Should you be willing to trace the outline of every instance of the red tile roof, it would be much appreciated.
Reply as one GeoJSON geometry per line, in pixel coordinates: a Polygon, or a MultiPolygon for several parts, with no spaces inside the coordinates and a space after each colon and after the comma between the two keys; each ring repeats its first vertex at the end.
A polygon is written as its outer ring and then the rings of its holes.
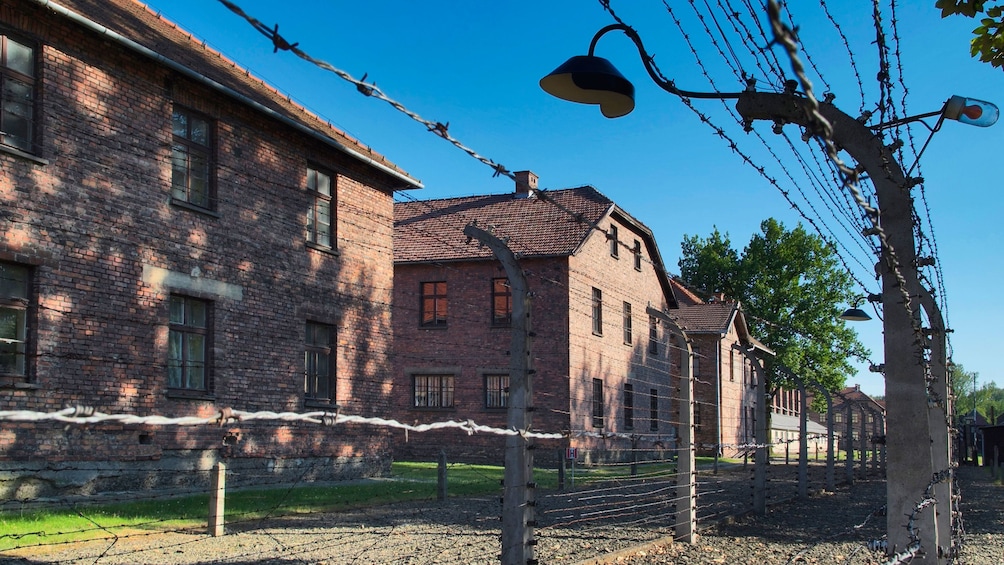
{"type": "MultiPolygon", "coordinates": [[[[414,187],[421,186],[420,182],[410,178],[406,173],[384,157],[293,101],[220,53],[210,48],[174,23],[135,0],[56,0],[43,4],[54,10],[62,7],[155,53],[246,97],[251,100],[288,119],[298,123],[390,171],[397,176],[408,179],[414,187]]],[[[247,25],[235,15],[230,25],[247,25]]]]}
{"type": "MultiPolygon", "coordinates": [[[[677,318],[679,323],[684,331],[690,333],[709,333],[722,334],[728,331],[738,311],[738,303],[734,301],[706,303],[692,305],[681,303],[679,309],[672,311],[671,315],[677,318]]],[[[675,287],[674,291],[679,292],[679,287],[675,287]]]]}
{"type": "Polygon", "coordinates": [[[671,277],[670,281],[677,298],[681,303],[681,305],[686,304],[692,305],[703,304],[705,301],[676,277],[671,277]]]}
{"type": "Polygon", "coordinates": [[[613,202],[593,188],[586,187],[542,192],[537,196],[528,197],[514,193],[395,203],[394,262],[418,262],[455,261],[494,258],[488,247],[479,247],[477,240],[469,242],[462,229],[475,220],[478,226],[491,231],[500,238],[508,238],[508,246],[521,257],[571,256],[585,240],[595,225],[614,208],[613,202]]]}

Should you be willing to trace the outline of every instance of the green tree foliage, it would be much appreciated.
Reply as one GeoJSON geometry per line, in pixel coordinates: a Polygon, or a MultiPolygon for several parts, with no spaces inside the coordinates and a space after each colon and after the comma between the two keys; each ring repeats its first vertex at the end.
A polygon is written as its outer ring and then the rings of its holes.
{"type": "Polygon", "coordinates": [[[972,57],[979,57],[980,61],[989,63],[995,67],[1001,67],[1004,63],[1004,6],[987,0],[937,0],[935,6],[941,10],[943,18],[955,15],[960,15],[972,18],[978,18],[980,23],[973,31],[974,36],[971,42],[970,49],[972,57]]]}
{"type": "Polygon", "coordinates": [[[808,232],[800,225],[792,230],[786,230],[783,224],[772,218],[761,223],[761,233],[754,234],[741,255],[733,249],[728,235],[722,235],[717,229],[707,238],[685,235],[682,243],[681,278],[692,288],[709,292],[724,292],[727,296],[741,301],[751,334],[775,351],[776,357],[767,361],[769,387],[792,385],[777,368],[779,362],[799,376],[819,383],[831,390],[839,390],[854,371],[848,356],[867,358],[870,354],[859,341],[855,332],[838,318],[843,308],[854,299],[852,281],[832,251],[821,238],[808,232]]]}
{"type": "Polygon", "coordinates": [[[951,373],[952,377],[951,386],[952,392],[955,399],[955,414],[960,415],[973,414],[974,401],[978,412],[989,421],[1004,414],[1004,390],[991,381],[978,385],[979,373],[974,371],[967,371],[960,363],[953,363],[951,373]]]}

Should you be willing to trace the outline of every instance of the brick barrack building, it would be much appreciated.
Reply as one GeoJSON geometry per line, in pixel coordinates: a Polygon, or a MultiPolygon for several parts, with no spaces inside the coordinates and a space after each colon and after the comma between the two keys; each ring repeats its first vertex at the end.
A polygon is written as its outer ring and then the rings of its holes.
{"type": "MultiPolygon", "coordinates": [[[[0,76],[4,91],[0,127],[0,410],[52,411],[79,404],[112,413],[209,416],[222,409],[289,411],[334,410],[366,416],[387,416],[390,405],[393,192],[421,187],[420,183],[378,154],[324,122],[143,5],[131,0],[6,0],[0,4],[0,76]]],[[[100,490],[135,484],[138,475],[149,487],[200,480],[198,472],[224,457],[235,466],[275,475],[296,466],[297,476],[344,478],[383,472],[389,467],[388,431],[343,425],[337,432],[309,424],[231,423],[221,427],[81,426],[5,422],[0,429],[0,496],[30,497],[65,487],[61,492],[100,490]],[[68,468],[90,470],[57,476],[52,473],[68,468]],[[103,473],[93,462],[113,462],[103,473]]]]}

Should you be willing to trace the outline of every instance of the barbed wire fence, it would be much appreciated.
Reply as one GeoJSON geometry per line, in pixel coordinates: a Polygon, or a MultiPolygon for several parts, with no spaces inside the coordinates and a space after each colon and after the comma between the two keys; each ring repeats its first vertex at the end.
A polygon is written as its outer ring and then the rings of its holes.
{"type": "MultiPolygon", "coordinates": [[[[55,413],[35,413],[24,411],[0,413],[0,420],[27,423],[50,422],[71,425],[113,424],[123,426],[218,426],[222,424],[256,424],[276,422],[337,426],[343,424],[369,425],[418,433],[437,431],[500,436],[520,435],[542,439],[558,439],[567,437],[568,433],[544,433],[481,426],[471,421],[439,423],[415,426],[380,418],[365,418],[330,412],[314,412],[303,414],[261,411],[256,412],[222,411],[217,415],[205,417],[199,416],[177,417],[149,416],[145,417],[123,414],[104,414],[86,409],[69,408],[55,413]]],[[[653,530],[654,521],[643,512],[646,507],[661,511],[673,504],[660,494],[677,478],[672,472],[654,473],[641,479],[617,479],[620,485],[597,487],[594,492],[576,493],[577,498],[569,504],[568,514],[556,515],[554,525],[543,527],[542,531],[560,537],[562,528],[579,527],[587,523],[599,523],[614,517],[631,521],[641,526],[638,532],[653,530]],[[597,501],[615,498],[630,501],[620,506],[613,504],[606,508],[595,509],[597,501]],[[634,493],[640,483],[645,483],[644,494],[634,493]]],[[[423,123],[433,132],[494,169],[496,174],[511,175],[507,169],[467,148],[448,135],[448,124],[427,121],[409,113],[406,108],[384,96],[384,100],[423,123]]],[[[313,545],[324,545],[331,551],[345,551],[354,544],[350,535],[341,540],[317,542],[313,545]]],[[[703,497],[726,493],[724,483],[698,482],[704,489],[703,497]]],[[[349,78],[362,93],[380,98],[382,94],[374,86],[349,78]]],[[[274,27],[270,37],[278,48],[296,51],[296,44],[289,45],[274,27]]],[[[706,516],[719,517],[727,515],[730,510],[716,510],[710,502],[697,508],[705,510],[706,516]]],[[[96,562],[110,556],[121,536],[112,536],[113,541],[96,558],[96,562]]],[[[100,525],[94,520],[93,531],[108,532],[111,526],[100,525]]],[[[665,465],[670,458],[647,461],[643,465],[665,465]]],[[[395,526],[379,529],[385,535],[394,532],[395,526]]],[[[645,537],[641,532],[634,538],[639,541],[645,537]]],[[[929,499],[928,493],[923,493],[923,502],[929,499]]],[[[406,542],[399,542],[402,548],[409,547],[406,542]]],[[[269,36],[267,27],[259,30],[269,36]]],[[[225,5],[234,6],[231,2],[222,1],[225,5]]],[[[298,550],[309,551],[305,545],[298,550]]],[[[77,471],[89,470],[78,466],[77,471]]],[[[597,471],[604,466],[596,464],[597,471]]],[[[449,551],[448,545],[441,551],[449,551]]]]}

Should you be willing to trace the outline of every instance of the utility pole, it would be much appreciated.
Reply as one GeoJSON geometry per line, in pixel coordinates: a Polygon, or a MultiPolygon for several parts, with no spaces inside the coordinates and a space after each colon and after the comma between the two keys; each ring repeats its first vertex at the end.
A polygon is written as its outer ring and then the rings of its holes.
{"type": "MultiPolygon", "coordinates": [[[[868,175],[875,187],[879,211],[878,223],[885,235],[879,265],[883,285],[884,339],[887,411],[887,524],[888,554],[926,549],[928,555],[936,556],[939,542],[933,518],[934,513],[947,505],[947,501],[936,503],[926,509],[917,511],[916,506],[927,490],[933,474],[927,407],[928,399],[921,337],[918,333],[920,284],[917,277],[913,228],[911,185],[891,151],[868,127],[826,102],[821,102],[817,111],[832,127],[828,138],[848,153],[868,175]]],[[[788,93],[782,94],[746,92],[738,99],[737,110],[748,124],[758,120],[802,125],[811,135],[823,135],[816,128],[817,121],[809,101],[803,97],[788,93]]]]}
{"type": "MultiPolygon", "coordinates": [[[[529,344],[530,324],[529,294],[526,278],[513,253],[502,239],[472,223],[463,228],[464,234],[490,248],[506,270],[512,297],[512,308],[509,387],[507,423],[510,430],[525,431],[530,429],[532,400],[531,361],[529,344]]],[[[533,529],[536,524],[534,513],[536,502],[531,439],[518,435],[507,435],[504,462],[502,525],[502,565],[526,565],[535,563],[533,529]]]]}

